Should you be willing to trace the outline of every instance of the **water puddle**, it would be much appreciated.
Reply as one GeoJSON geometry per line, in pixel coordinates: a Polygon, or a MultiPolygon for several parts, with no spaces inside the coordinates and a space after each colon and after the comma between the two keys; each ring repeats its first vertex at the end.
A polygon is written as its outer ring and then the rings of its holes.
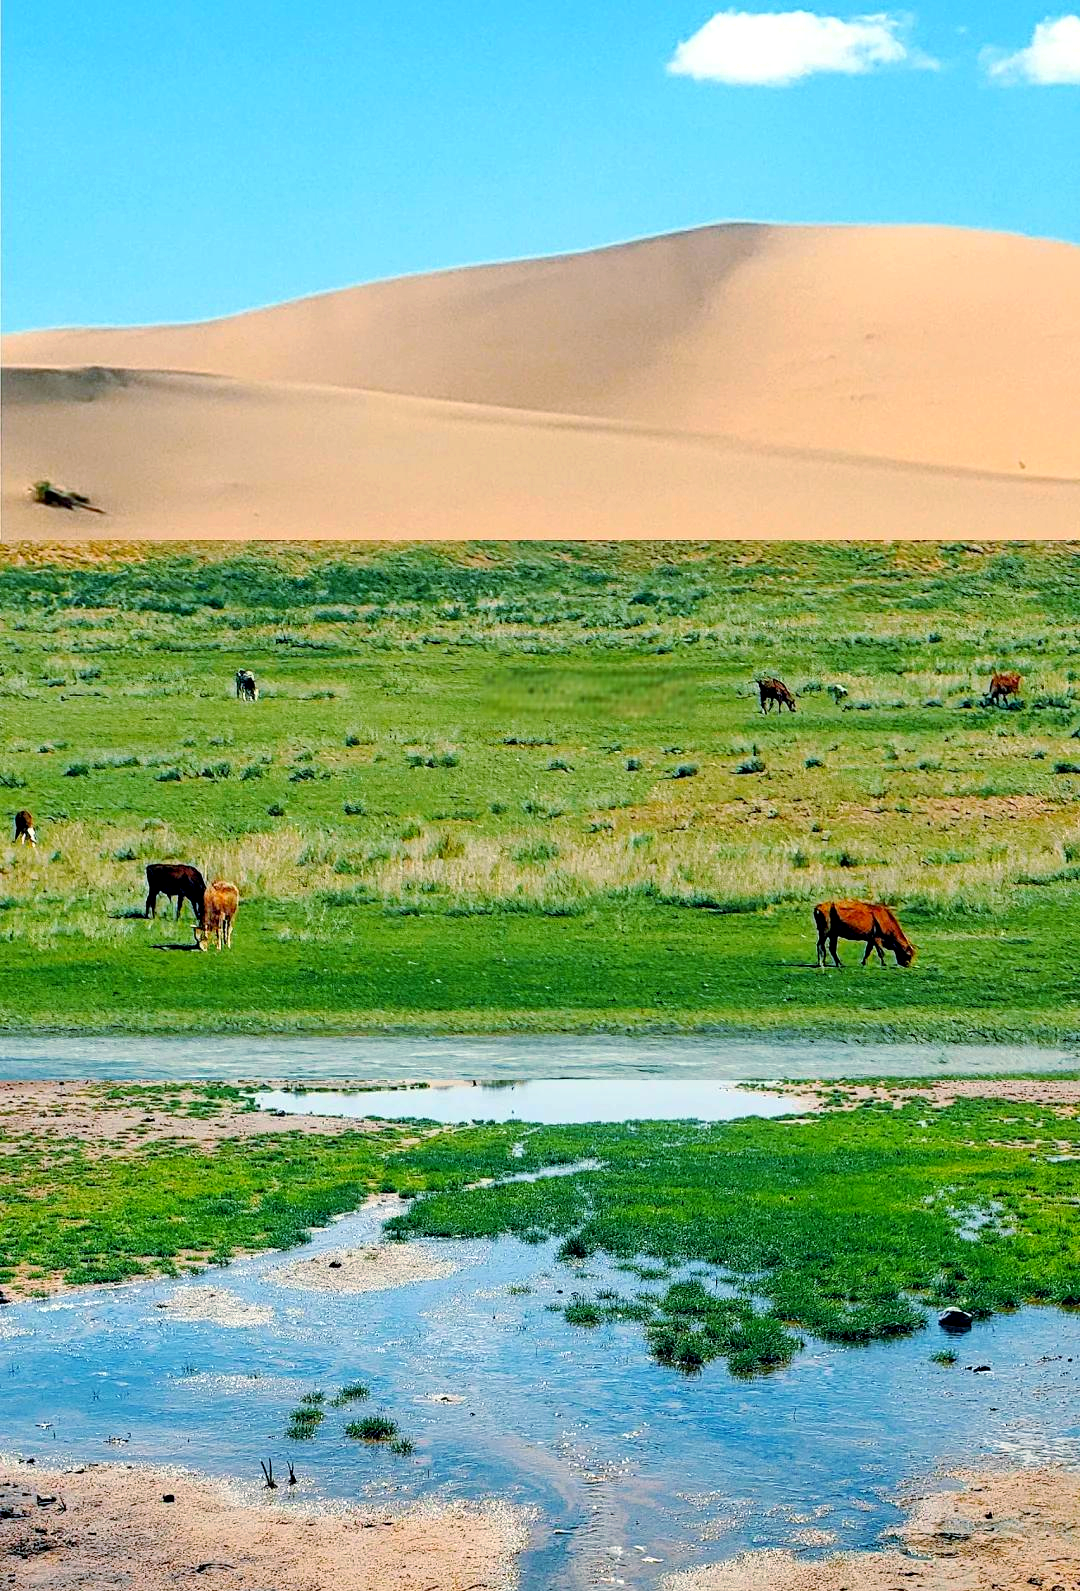
{"type": "Polygon", "coordinates": [[[263,1090],[256,1098],[260,1108],[293,1114],[433,1120],[445,1124],[479,1121],[504,1123],[517,1121],[542,1124],[619,1123],[629,1120],[678,1120],[725,1121],[752,1115],[768,1117],[801,1112],[812,1101],[711,1080],[621,1078],[617,1079],[549,1079],[500,1083],[457,1083],[432,1086],[344,1091],[296,1089],[263,1090]]]}
{"type": "Polygon", "coordinates": [[[814,1078],[884,1075],[914,1077],[1031,1071],[1049,1074],[1080,1067],[1080,1050],[1032,1046],[841,1042],[836,1040],[742,1039],[698,1035],[667,1037],[599,1035],[571,1036],[434,1037],[250,1038],[221,1035],[187,1038],[66,1037],[0,1034],[0,1078],[93,1078],[159,1080],[298,1078],[313,1082],[463,1078],[493,1080],[626,1077],[741,1079],[814,1078]]]}
{"type": "Polygon", "coordinates": [[[691,1380],[651,1362],[632,1322],[574,1329],[555,1311],[581,1285],[626,1287],[627,1277],[592,1260],[585,1270],[556,1263],[553,1244],[534,1247],[509,1239],[431,1244],[454,1273],[359,1295],[277,1285],[273,1273],[287,1264],[378,1241],[385,1203],[336,1221],[300,1250],[245,1259],[193,1279],[98,1288],[0,1310],[0,1429],[4,1448],[57,1464],[103,1459],[174,1464],[257,1482],[261,1458],[295,1462],[301,1499],[401,1503],[427,1496],[476,1498],[496,1493],[542,1512],[522,1569],[522,1591],[613,1583],[648,1591],[664,1573],[755,1547],[791,1545],[804,1554],[873,1546],[901,1517],[891,1498],[899,1484],[947,1462],[1080,1460],[1080,1315],[1034,1308],[980,1322],[958,1343],[959,1363],[948,1370],[929,1361],[941,1338],[936,1325],[912,1338],[855,1349],[810,1343],[789,1367],[767,1377],[737,1381],[719,1361],[691,1380]],[[345,1437],[346,1419],[385,1410],[415,1445],[401,1457],[345,1437]],[[235,1299],[229,1325],[158,1306],[199,1285],[235,1299]],[[313,1441],[288,1441],[283,1433],[300,1396],[317,1388],[326,1394],[326,1416],[313,1441]],[[357,1379],[370,1385],[371,1399],[344,1412],[330,1406],[337,1389],[357,1379]]]}

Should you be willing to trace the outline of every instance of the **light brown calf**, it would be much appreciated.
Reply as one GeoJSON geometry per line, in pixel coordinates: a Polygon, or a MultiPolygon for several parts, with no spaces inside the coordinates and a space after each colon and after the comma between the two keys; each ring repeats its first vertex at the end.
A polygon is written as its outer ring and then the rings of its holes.
{"type": "Polygon", "coordinates": [[[233,920],[238,909],[239,897],[237,888],[233,883],[222,880],[215,880],[206,887],[203,905],[202,923],[195,928],[195,939],[200,949],[206,950],[211,936],[215,937],[217,950],[231,946],[233,920]]]}

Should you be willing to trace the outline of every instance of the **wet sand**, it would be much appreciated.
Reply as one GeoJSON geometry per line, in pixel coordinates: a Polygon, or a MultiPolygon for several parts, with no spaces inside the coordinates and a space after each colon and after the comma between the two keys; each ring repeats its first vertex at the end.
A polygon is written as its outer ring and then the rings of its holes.
{"type": "Polygon", "coordinates": [[[528,1538],[524,1513],[496,1500],[476,1504],[422,1505],[397,1514],[376,1505],[322,1513],[284,1490],[246,1495],[223,1485],[179,1475],[108,1464],[65,1472],[8,1462],[0,1465],[0,1582],[41,1591],[173,1591],[178,1584],[225,1586],[235,1591],[453,1591],[508,1591],[517,1585],[516,1561],[528,1538]]]}
{"type": "Polygon", "coordinates": [[[1022,1587],[1038,1587],[1048,1591],[1076,1591],[1080,1584],[1080,1475],[1050,1468],[998,1474],[965,1472],[957,1477],[962,1488],[955,1492],[933,1491],[915,1495],[901,1539],[904,1550],[841,1554],[805,1562],[786,1551],[750,1552],[726,1561],[664,1577],[660,1591],[900,1591],[1018,1591],[1022,1587]]]}
{"type": "Polygon", "coordinates": [[[324,1252],[284,1265],[269,1273],[269,1279],[280,1286],[346,1294],[356,1294],[386,1290],[419,1282],[444,1278],[454,1274],[459,1268],[456,1263],[438,1255],[432,1250],[416,1244],[382,1243],[352,1249],[324,1252]]]}

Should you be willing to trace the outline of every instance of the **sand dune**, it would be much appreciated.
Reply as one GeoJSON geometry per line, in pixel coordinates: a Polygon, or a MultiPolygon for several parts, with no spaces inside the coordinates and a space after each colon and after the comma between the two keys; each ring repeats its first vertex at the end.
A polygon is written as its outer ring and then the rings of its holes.
{"type": "Polygon", "coordinates": [[[420,539],[596,537],[911,537],[1075,535],[1080,524],[1080,486],[764,448],[504,409],[314,387],[241,384],[223,378],[82,370],[11,373],[5,432],[5,539],[70,537],[420,539]],[[109,509],[107,519],[43,509],[30,502],[21,484],[41,473],[43,458],[56,479],[79,484],[109,509]]]}
{"type": "Polygon", "coordinates": [[[332,537],[1072,535],[1080,521],[1080,249],[1060,243],[944,229],[720,226],[577,255],[382,282],[193,326],[29,332],[5,339],[5,422],[5,536],[295,536],[332,537]],[[24,500],[27,482],[42,475],[94,494],[111,522],[38,508],[24,500]]]}

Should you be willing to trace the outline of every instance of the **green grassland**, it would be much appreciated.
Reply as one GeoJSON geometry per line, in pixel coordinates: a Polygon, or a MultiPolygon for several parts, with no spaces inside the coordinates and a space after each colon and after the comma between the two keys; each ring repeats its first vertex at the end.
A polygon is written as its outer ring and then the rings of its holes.
{"type": "Polygon", "coordinates": [[[39,850],[0,845],[1,1026],[9,1030],[192,1032],[703,1030],[941,1039],[1070,1040],[1080,1033],[1080,968],[1068,929],[1080,876],[1080,577],[1077,546],[604,544],[371,547],[311,543],[293,547],[9,548],[0,552],[0,782],[10,811],[27,806],[38,820],[39,850]],[[147,861],[184,860],[237,883],[243,898],[231,955],[194,955],[191,925],[141,921],[147,861]],[[920,952],[914,968],[860,968],[854,946],[843,974],[816,971],[811,905],[829,894],[891,901],[920,952]],[[981,704],[992,667],[1023,671],[1023,707],[996,711],[981,704]],[[752,679],[777,673],[799,694],[799,712],[761,716],[752,679]],[[234,700],[233,674],[253,668],[263,693],[254,706],[234,700]]]}
{"type": "MultiPolygon", "coordinates": [[[[566,1268],[567,1320],[586,1328],[608,1319],[638,1320],[657,1359],[688,1371],[721,1356],[738,1372],[762,1371],[793,1357],[805,1335],[856,1344],[918,1331],[933,1308],[956,1304],[980,1316],[1028,1302],[1080,1305],[1080,1229],[1076,1167],[1080,1126],[1074,1110],[988,1098],[962,1099],[944,1108],[888,1098],[855,1106],[842,1088],[838,1104],[809,1117],[553,1127],[491,1124],[449,1129],[398,1123],[321,1138],[295,1131],[203,1148],[171,1140],[92,1151],[78,1139],[9,1134],[0,1159],[0,1280],[46,1289],[57,1279],[83,1284],[181,1270],[240,1251],[300,1243],[309,1229],[359,1205],[375,1189],[398,1191],[410,1202],[387,1228],[393,1239],[514,1236],[532,1244],[560,1238],[558,1258],[566,1268]],[[599,1287],[588,1266],[600,1254],[618,1262],[627,1278],[625,1290],[599,1287]],[[529,1182],[498,1179],[551,1166],[571,1166],[587,1156],[600,1166],[529,1182]]],[[[185,1110],[198,1114],[235,1105],[235,1096],[195,1085],[185,1110]]],[[[155,1107],[155,1089],[140,1089],[139,1104],[155,1107]]],[[[115,1093],[99,1089],[101,1109],[117,1104],[115,1093]]],[[[176,1090],[161,1103],[176,1111],[176,1090]]]]}

